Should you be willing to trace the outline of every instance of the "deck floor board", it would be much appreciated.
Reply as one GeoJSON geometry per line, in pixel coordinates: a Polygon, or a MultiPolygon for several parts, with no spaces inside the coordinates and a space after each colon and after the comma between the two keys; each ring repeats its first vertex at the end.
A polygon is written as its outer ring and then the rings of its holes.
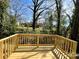
{"type": "Polygon", "coordinates": [[[16,52],[11,55],[8,59],[56,59],[52,52],[53,51],[37,51],[39,52],[35,51],[37,52],[16,52]]]}
{"type": "Polygon", "coordinates": [[[13,54],[11,55],[10,56],[8,59],[56,59],[54,55],[51,50],[53,47],[54,46],[49,46],[45,47],[47,46],[38,47],[34,46],[36,47],[31,46],[33,47],[29,47],[19,46],[13,54]]]}

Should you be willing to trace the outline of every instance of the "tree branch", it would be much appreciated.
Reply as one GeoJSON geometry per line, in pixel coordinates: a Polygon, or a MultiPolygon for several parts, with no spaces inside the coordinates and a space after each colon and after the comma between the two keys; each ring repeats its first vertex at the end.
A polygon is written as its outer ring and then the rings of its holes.
{"type": "Polygon", "coordinates": [[[73,0],[74,5],[76,5],[76,4],[75,0],[73,0]]]}
{"type": "Polygon", "coordinates": [[[32,10],[33,11],[35,10],[31,7],[29,5],[28,8],[32,10]]]}
{"type": "Polygon", "coordinates": [[[69,14],[66,13],[66,14],[68,17],[70,21],[70,26],[72,26],[72,20],[69,14]]]}

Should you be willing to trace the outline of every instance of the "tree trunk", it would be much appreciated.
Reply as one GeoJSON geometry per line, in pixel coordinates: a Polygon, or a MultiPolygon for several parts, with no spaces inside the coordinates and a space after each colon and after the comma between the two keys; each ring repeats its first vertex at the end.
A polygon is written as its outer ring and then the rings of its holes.
{"type": "MultiPolygon", "coordinates": [[[[57,34],[60,35],[60,19],[58,19],[58,20],[57,24],[58,22],[57,27],[57,34]]],[[[59,17],[58,16],[58,18],[59,18],[59,17]]]]}
{"type": "Polygon", "coordinates": [[[35,23],[36,23],[34,18],[32,25],[33,31],[35,31],[35,23]]]}
{"type": "Polygon", "coordinates": [[[32,26],[34,32],[35,31],[36,19],[36,13],[34,9],[33,20],[32,26]]]}
{"type": "Polygon", "coordinates": [[[62,0],[57,1],[59,0],[55,0],[56,5],[57,17],[57,34],[60,35],[60,24],[61,16],[62,4],[62,0]]]}
{"type": "Polygon", "coordinates": [[[79,27],[78,29],[79,23],[79,0],[76,0],[76,4],[75,9],[73,21],[72,23],[73,23],[71,31],[71,36],[69,37],[73,40],[77,41],[78,43],[77,49],[77,53],[79,53],[79,42],[78,37],[78,33],[79,27]]]}
{"type": "Polygon", "coordinates": [[[57,19],[58,17],[57,26],[57,34],[60,35],[60,26],[61,14],[61,5],[59,9],[58,7],[57,13],[58,15],[57,19]]]}

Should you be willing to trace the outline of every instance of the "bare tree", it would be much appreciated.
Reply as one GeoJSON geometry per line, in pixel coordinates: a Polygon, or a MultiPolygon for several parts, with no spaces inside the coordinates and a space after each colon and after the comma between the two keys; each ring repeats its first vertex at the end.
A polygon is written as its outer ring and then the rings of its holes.
{"type": "Polygon", "coordinates": [[[75,7],[76,5],[76,4],[75,0],[72,0],[74,4],[75,7]]]}
{"type": "Polygon", "coordinates": [[[56,5],[57,17],[57,21],[58,19],[57,24],[57,33],[59,36],[60,32],[60,24],[61,16],[62,4],[62,0],[55,0],[56,5]]]}
{"type": "Polygon", "coordinates": [[[11,11],[13,11],[14,15],[14,16],[16,19],[16,20],[20,17],[26,12],[23,11],[26,11],[26,6],[25,8],[26,4],[20,2],[20,0],[9,0],[10,4],[9,9],[10,9],[10,15],[12,12],[11,11]]]}
{"type": "MultiPolygon", "coordinates": [[[[71,17],[67,12],[66,15],[67,16],[69,20],[69,24],[64,33],[64,36],[67,37],[68,35],[68,31],[70,30],[71,32],[72,24],[72,18],[71,17]]],[[[69,32],[69,34],[70,34],[70,33],[69,32]]]]}
{"type": "Polygon", "coordinates": [[[32,23],[32,27],[34,32],[35,31],[35,26],[38,19],[39,19],[39,17],[45,10],[49,9],[51,6],[53,6],[53,4],[47,7],[43,6],[44,3],[46,0],[32,0],[33,3],[33,6],[32,7],[29,7],[33,11],[33,23],[32,23]],[[43,6],[43,7],[42,6],[43,6]]]}

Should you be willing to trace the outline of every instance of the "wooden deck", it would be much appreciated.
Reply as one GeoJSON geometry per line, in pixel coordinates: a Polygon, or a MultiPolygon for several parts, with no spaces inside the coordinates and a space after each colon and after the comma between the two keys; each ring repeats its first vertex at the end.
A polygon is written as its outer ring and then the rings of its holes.
{"type": "Polygon", "coordinates": [[[52,52],[50,51],[38,51],[36,52],[16,52],[11,55],[8,59],[56,59],[52,52]]]}
{"type": "Polygon", "coordinates": [[[47,46],[46,48],[45,46],[37,47],[35,46],[34,48],[33,46],[29,47],[24,47],[20,46],[19,48],[18,46],[18,50],[17,48],[16,51],[11,55],[10,56],[8,59],[56,59],[54,55],[51,50],[53,47],[47,46]],[[24,51],[25,51],[25,52],[24,53],[24,51]]]}
{"type": "Polygon", "coordinates": [[[0,59],[57,59],[55,58],[60,59],[76,59],[76,54],[77,46],[77,42],[67,38],[57,35],[42,34],[16,34],[11,36],[10,36],[1,40],[0,41],[0,59]]]}

